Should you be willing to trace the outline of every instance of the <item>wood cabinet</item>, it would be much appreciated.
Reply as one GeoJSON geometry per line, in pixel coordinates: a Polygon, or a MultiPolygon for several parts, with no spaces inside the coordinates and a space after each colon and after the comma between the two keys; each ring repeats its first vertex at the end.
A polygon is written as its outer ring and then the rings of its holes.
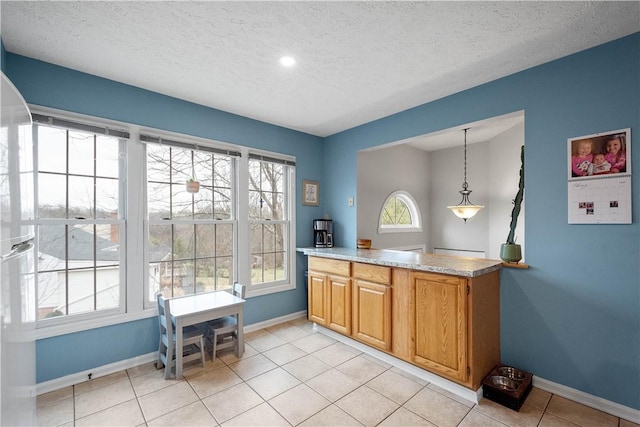
{"type": "Polygon", "coordinates": [[[351,335],[351,322],[352,314],[350,266],[350,262],[346,261],[326,259],[322,260],[310,256],[309,261],[308,290],[308,318],[312,321],[346,335],[351,335]]]}
{"type": "Polygon", "coordinates": [[[459,381],[466,381],[467,375],[467,295],[468,287],[466,279],[454,276],[418,272],[414,272],[411,277],[415,295],[415,334],[413,360],[416,364],[459,381]]]}
{"type": "Polygon", "coordinates": [[[421,367],[474,389],[479,388],[482,380],[500,361],[499,270],[480,276],[471,278],[413,271],[411,275],[411,285],[415,303],[413,348],[411,362],[421,367]]]}
{"type": "Polygon", "coordinates": [[[371,264],[309,256],[309,320],[334,330],[436,374],[475,390],[479,388],[482,380],[500,361],[500,313],[499,269],[473,278],[371,264]]]}
{"type": "Polygon", "coordinates": [[[357,263],[353,263],[353,337],[372,346],[386,351],[391,349],[391,269],[387,267],[357,263]]]}

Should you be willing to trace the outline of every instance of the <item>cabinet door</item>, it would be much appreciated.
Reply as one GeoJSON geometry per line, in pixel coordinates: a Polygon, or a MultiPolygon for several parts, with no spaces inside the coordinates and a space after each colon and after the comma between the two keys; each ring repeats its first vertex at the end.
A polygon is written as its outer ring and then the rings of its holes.
{"type": "Polygon", "coordinates": [[[343,277],[329,275],[327,282],[329,290],[329,328],[346,335],[351,335],[351,279],[343,277]]]}
{"type": "Polygon", "coordinates": [[[327,276],[317,272],[309,271],[308,280],[308,319],[321,325],[326,326],[329,320],[328,313],[329,308],[328,299],[328,287],[326,286],[327,276]]]}
{"type": "Polygon", "coordinates": [[[414,362],[430,370],[461,381],[467,381],[467,293],[466,279],[450,276],[425,273],[413,273],[413,281],[415,292],[415,341],[414,362]]]}
{"type": "Polygon", "coordinates": [[[353,337],[365,343],[384,350],[390,350],[391,346],[391,286],[374,283],[358,279],[354,279],[353,306],[353,337]]]}

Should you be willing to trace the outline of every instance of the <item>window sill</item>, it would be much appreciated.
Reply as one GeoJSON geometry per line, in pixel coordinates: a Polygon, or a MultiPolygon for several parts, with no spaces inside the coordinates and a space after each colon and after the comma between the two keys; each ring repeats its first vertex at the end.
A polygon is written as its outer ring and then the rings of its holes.
{"type": "Polygon", "coordinates": [[[72,322],[58,325],[46,326],[36,329],[36,340],[54,337],[98,328],[108,326],[145,319],[151,317],[157,316],[157,310],[154,308],[134,313],[120,314],[104,317],[96,318],[79,322],[72,322]]]}
{"type": "Polygon", "coordinates": [[[529,265],[524,263],[514,263],[502,262],[502,267],[510,268],[527,269],[529,268],[529,265]]]}

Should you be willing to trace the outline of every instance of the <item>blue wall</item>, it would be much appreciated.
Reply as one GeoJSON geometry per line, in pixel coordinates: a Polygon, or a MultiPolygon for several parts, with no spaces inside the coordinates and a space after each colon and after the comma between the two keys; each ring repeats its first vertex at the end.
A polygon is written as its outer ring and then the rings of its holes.
{"type": "MultiPolygon", "coordinates": [[[[354,247],[356,239],[356,209],[347,206],[348,196],[356,196],[356,158],[358,150],[519,110],[525,110],[526,176],[526,252],[530,270],[503,270],[501,278],[501,329],[503,362],[517,366],[543,378],[636,409],[640,409],[640,254],[639,197],[633,198],[634,223],[630,225],[567,225],[566,138],[630,127],[634,135],[640,128],[640,37],[639,33],[331,136],[323,141],[319,138],[247,119],[8,53],[5,71],[30,103],[287,153],[297,156],[297,185],[304,179],[320,180],[322,184],[321,208],[302,207],[298,199],[298,246],[311,245],[308,229],[311,219],[327,211],[335,221],[337,245],[354,247]]],[[[153,323],[152,319],[37,341],[38,382],[156,350],[156,336],[142,337],[153,323]],[[116,334],[124,343],[115,350],[103,343],[116,334]]],[[[291,292],[251,299],[248,303],[248,324],[307,308],[303,278],[304,260],[298,255],[298,288],[291,292]]],[[[632,170],[640,171],[640,154],[632,157],[632,170]]],[[[638,171],[632,178],[633,189],[639,188],[638,171]]]]}
{"type": "Polygon", "coordinates": [[[632,139],[640,140],[640,33],[631,36],[533,68],[326,138],[324,183],[328,193],[325,208],[338,225],[337,245],[355,247],[356,238],[356,209],[347,207],[347,196],[356,194],[356,158],[358,150],[519,110],[525,110],[526,175],[526,247],[528,270],[503,269],[501,276],[501,325],[502,361],[529,371],[545,379],[636,409],[640,409],[640,226],[637,221],[640,210],[640,148],[633,156],[633,225],[569,225],[567,219],[567,138],[631,127],[632,139]]]}

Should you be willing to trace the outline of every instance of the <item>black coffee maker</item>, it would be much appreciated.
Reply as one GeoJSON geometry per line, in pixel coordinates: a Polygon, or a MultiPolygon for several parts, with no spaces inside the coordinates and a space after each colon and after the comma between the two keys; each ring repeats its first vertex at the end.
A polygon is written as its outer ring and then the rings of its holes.
{"type": "Polygon", "coordinates": [[[329,248],[333,247],[333,231],[332,220],[328,219],[313,219],[314,239],[314,246],[317,248],[329,248]]]}

